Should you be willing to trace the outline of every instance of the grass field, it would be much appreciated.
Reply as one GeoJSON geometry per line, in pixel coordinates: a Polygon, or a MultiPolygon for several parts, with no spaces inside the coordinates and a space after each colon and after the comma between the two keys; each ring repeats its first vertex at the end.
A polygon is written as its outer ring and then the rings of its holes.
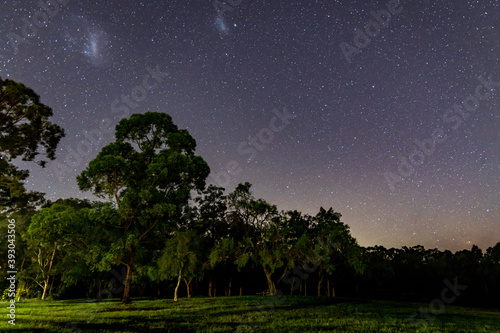
{"type": "Polygon", "coordinates": [[[99,302],[83,300],[59,301],[44,301],[32,300],[16,303],[16,326],[7,324],[7,302],[0,302],[3,311],[0,331],[5,332],[180,332],[428,332],[500,332],[500,310],[488,310],[447,306],[438,313],[429,309],[429,304],[405,303],[338,298],[298,297],[270,297],[256,296],[254,297],[234,297],[181,299],[175,304],[171,299],[159,300],[134,300],[133,304],[125,306],[120,304],[119,300],[99,302]]]}

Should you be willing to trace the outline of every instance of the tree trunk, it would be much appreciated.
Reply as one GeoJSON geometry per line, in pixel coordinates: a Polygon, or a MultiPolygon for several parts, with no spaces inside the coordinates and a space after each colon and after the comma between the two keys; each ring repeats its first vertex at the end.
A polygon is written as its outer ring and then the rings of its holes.
{"type": "Polygon", "coordinates": [[[49,293],[48,293],[50,297],[52,294],[52,289],[55,279],[55,277],[54,277],[51,282],[49,290],[49,293]]]}
{"type": "Polygon", "coordinates": [[[34,284],[32,283],[33,284],[29,284],[25,283],[25,294],[27,298],[30,298],[30,294],[29,292],[31,288],[34,284]]]}
{"type": "Polygon", "coordinates": [[[317,295],[318,297],[321,296],[321,287],[323,279],[323,275],[320,270],[319,274],[317,295]]]}
{"type": "Polygon", "coordinates": [[[301,280],[300,282],[299,289],[299,295],[302,295],[302,288],[303,284],[301,280]]]}
{"type": "Polygon", "coordinates": [[[17,290],[16,289],[17,302],[20,302],[20,299],[23,288],[24,290],[24,285],[25,283],[21,284],[19,284],[17,290]]]}
{"type": "Polygon", "coordinates": [[[330,280],[328,277],[327,282],[327,295],[329,298],[331,294],[330,293],[330,280]]]}
{"type": "Polygon", "coordinates": [[[276,295],[276,289],[271,277],[271,273],[266,269],[264,269],[264,273],[265,273],[268,286],[269,293],[272,295],[276,295]]]}
{"type": "Polygon", "coordinates": [[[103,300],[102,297],[103,297],[103,293],[107,295],[109,299],[111,296],[109,291],[106,287],[103,292],[103,286],[104,281],[98,278],[97,281],[98,290],[97,299],[99,302],[103,300]]]}
{"type": "Polygon", "coordinates": [[[210,274],[208,286],[208,297],[212,297],[212,274],[210,274]]]}
{"type": "Polygon", "coordinates": [[[330,288],[331,293],[331,297],[336,297],[334,285],[334,284],[332,281],[331,290],[330,288]]]}
{"type": "Polygon", "coordinates": [[[54,243],[54,248],[49,265],[47,276],[47,277],[44,282],[42,298],[40,299],[44,300],[46,298],[47,294],[47,290],[49,286],[50,275],[53,262],[56,250],[57,244],[57,242],[54,243]]]}
{"type": "Polygon", "coordinates": [[[231,276],[230,276],[228,284],[225,287],[225,296],[231,296],[231,276]]]}
{"type": "Polygon", "coordinates": [[[190,299],[191,297],[191,288],[190,290],[192,279],[193,281],[193,278],[189,278],[189,279],[184,278],[185,284],[186,284],[187,292],[187,298],[190,299]]]}
{"type": "MultiPolygon", "coordinates": [[[[25,282],[24,282],[21,289],[18,289],[17,296],[17,302],[21,302],[20,301],[21,296],[23,289],[26,295],[29,293],[29,288],[26,288],[27,283],[25,282]]],[[[24,255],[22,258],[21,266],[19,272],[20,274],[23,270],[25,259],[24,255]]]]}
{"type": "Polygon", "coordinates": [[[102,282],[99,278],[97,283],[98,287],[98,290],[97,299],[99,302],[102,301],[102,282]]]}
{"type": "Polygon", "coordinates": [[[177,302],[178,298],[178,290],[181,282],[182,276],[181,278],[182,272],[182,264],[181,267],[179,271],[179,274],[177,284],[175,288],[174,295],[174,302],[177,302]]]}
{"type": "Polygon", "coordinates": [[[42,297],[41,296],[41,300],[44,300],[46,298],[47,294],[48,287],[49,283],[49,279],[50,277],[49,275],[45,281],[44,281],[42,297]]]}
{"type": "Polygon", "coordinates": [[[239,296],[242,296],[242,286],[240,286],[239,291],[239,296]]]}
{"type": "Polygon", "coordinates": [[[142,299],[143,296],[146,288],[147,288],[147,286],[144,282],[144,284],[142,284],[138,286],[139,292],[139,297],[142,299]]]}
{"type": "Polygon", "coordinates": [[[306,297],[307,295],[307,280],[305,280],[304,283],[304,291],[306,297]]]}
{"type": "Polygon", "coordinates": [[[127,270],[126,277],[124,283],[124,292],[122,300],[123,305],[124,304],[130,304],[131,302],[131,287],[133,274],[135,255],[135,248],[132,247],[128,249],[128,257],[127,270]]]}

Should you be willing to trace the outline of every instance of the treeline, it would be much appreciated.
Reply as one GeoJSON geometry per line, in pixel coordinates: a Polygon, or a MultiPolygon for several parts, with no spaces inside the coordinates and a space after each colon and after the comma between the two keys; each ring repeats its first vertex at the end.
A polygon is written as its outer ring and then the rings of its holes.
{"type": "Polygon", "coordinates": [[[484,252],[475,245],[469,250],[463,250],[453,253],[449,250],[441,251],[437,249],[426,249],[422,246],[406,247],[399,249],[392,248],[388,249],[381,246],[363,248],[363,261],[366,265],[365,274],[359,278],[359,294],[364,297],[412,300],[424,301],[428,302],[435,299],[442,300],[450,300],[456,305],[492,306],[499,307],[500,287],[500,242],[489,248],[484,252]]]}
{"type": "MultiPolygon", "coordinates": [[[[452,286],[456,289],[446,297],[455,296],[452,303],[495,306],[500,294],[500,243],[484,252],[476,246],[456,253],[424,248],[420,246],[387,249],[381,246],[364,248],[359,246],[338,212],[321,208],[317,215],[311,216],[295,211],[277,211],[276,207],[252,196],[250,183],[244,183],[226,196],[223,188],[210,185],[187,206],[179,207],[175,217],[165,224],[166,228],[158,228],[136,253],[131,292],[133,296],[155,298],[159,297],[226,296],[263,294],[342,296],[427,301],[441,297],[443,290],[452,286]]],[[[124,240],[116,226],[123,226],[120,215],[112,203],[95,202],[73,199],[66,199],[46,204],[42,209],[20,216],[13,216],[16,220],[18,259],[22,261],[18,275],[18,297],[93,298],[122,297],[127,274],[125,263],[121,261],[132,236],[124,240]]],[[[2,242],[2,260],[6,257],[6,243],[2,242]]],[[[1,263],[5,273],[6,260],[1,263]]]]}
{"type": "MultiPolygon", "coordinates": [[[[332,209],[322,209],[313,217],[296,211],[278,212],[276,207],[261,199],[255,199],[251,193],[249,183],[241,184],[229,195],[224,195],[224,189],[211,185],[187,206],[180,207],[173,218],[152,232],[151,236],[136,251],[134,260],[133,289],[136,296],[144,296],[146,290],[150,296],[157,297],[172,288],[175,300],[181,284],[190,298],[191,292],[210,296],[254,294],[260,292],[273,295],[284,293],[320,294],[331,295],[334,286],[332,278],[336,270],[359,274],[363,273],[362,251],[350,233],[347,225],[340,221],[341,215],[332,209]],[[314,287],[310,281],[313,275],[316,279],[314,287]]],[[[137,243],[139,235],[131,233],[123,237],[123,219],[113,204],[73,199],[67,199],[48,204],[28,218],[26,214],[16,218],[18,258],[22,263],[18,275],[20,296],[45,298],[50,295],[63,298],[91,296],[97,298],[122,295],[120,284],[124,284],[126,276],[122,260],[127,257],[126,252],[130,242],[137,243]]],[[[5,244],[1,252],[7,252],[5,244]]]]}

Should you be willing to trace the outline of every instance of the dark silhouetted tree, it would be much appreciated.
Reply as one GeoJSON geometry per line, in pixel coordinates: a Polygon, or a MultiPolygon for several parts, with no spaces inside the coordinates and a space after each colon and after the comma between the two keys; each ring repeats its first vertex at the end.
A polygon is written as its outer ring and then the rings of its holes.
{"type": "Polygon", "coordinates": [[[29,176],[28,170],[20,170],[11,163],[15,158],[20,158],[24,161],[34,161],[42,167],[48,162],[44,158],[36,159],[38,155],[44,155],[48,159],[54,160],[56,148],[60,140],[64,135],[63,129],[48,120],[53,114],[51,108],[41,103],[40,98],[33,90],[20,83],[8,79],[4,80],[0,79],[0,214],[9,214],[24,207],[40,204],[43,198],[42,194],[37,192],[26,192],[23,181],[29,176]]]}

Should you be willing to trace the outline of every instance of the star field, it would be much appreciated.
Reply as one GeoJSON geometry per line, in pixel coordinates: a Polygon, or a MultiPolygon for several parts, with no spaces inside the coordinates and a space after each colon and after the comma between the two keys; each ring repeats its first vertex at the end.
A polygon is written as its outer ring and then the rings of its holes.
{"type": "Polygon", "coordinates": [[[86,196],[78,190],[75,178],[108,142],[113,140],[113,128],[121,118],[145,111],[168,112],[179,127],[187,129],[197,142],[197,151],[210,165],[212,172],[209,181],[232,191],[238,183],[250,181],[255,194],[285,210],[292,209],[315,215],[322,205],[340,212],[360,245],[409,246],[420,244],[430,248],[457,250],[477,245],[485,249],[500,240],[500,1],[379,1],[368,4],[362,1],[238,1],[224,2],[198,1],[87,1],[82,3],[65,0],[33,2],[0,0],[0,76],[24,83],[41,95],[42,102],[54,109],[53,121],[64,128],[67,136],[59,143],[57,159],[44,169],[32,164],[17,163],[31,172],[27,188],[45,192],[48,199],[86,196]]]}

